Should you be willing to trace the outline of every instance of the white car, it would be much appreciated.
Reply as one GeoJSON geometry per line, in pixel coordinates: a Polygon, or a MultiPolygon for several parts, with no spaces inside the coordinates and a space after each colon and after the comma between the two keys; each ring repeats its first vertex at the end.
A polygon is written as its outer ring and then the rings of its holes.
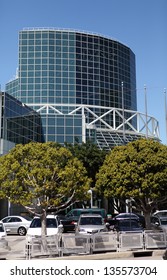
{"type": "Polygon", "coordinates": [[[8,216],[3,218],[2,221],[4,225],[5,229],[7,232],[7,234],[17,234],[21,236],[27,235],[26,234],[28,229],[32,220],[32,219],[28,217],[16,216],[12,215],[14,216],[8,216]]]}
{"type": "MultiPolygon", "coordinates": [[[[48,215],[46,219],[47,236],[55,235],[59,234],[63,232],[63,226],[60,222],[57,216],[53,215],[48,215]]],[[[41,219],[38,217],[34,217],[27,232],[27,239],[29,240],[33,237],[40,237],[41,235],[41,219]]]]}
{"type": "Polygon", "coordinates": [[[6,238],[6,234],[7,236],[5,228],[2,222],[0,220],[0,252],[4,249],[9,249],[8,242],[5,238],[6,238]]]}
{"type": "Polygon", "coordinates": [[[166,218],[167,218],[167,210],[158,210],[151,215],[153,216],[159,217],[162,218],[160,217],[164,218],[163,217],[166,218]]]}

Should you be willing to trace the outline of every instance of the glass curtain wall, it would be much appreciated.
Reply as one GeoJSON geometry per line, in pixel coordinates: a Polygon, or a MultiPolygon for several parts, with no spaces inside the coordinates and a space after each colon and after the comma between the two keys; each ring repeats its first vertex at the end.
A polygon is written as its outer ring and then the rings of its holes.
{"type": "MultiPolygon", "coordinates": [[[[92,105],[91,110],[98,116],[104,114],[108,108],[114,107],[132,110],[136,110],[136,84],[135,61],[135,56],[129,47],[115,40],[97,34],[75,31],[75,30],[41,29],[23,29],[19,34],[19,58],[18,79],[16,79],[14,89],[14,83],[9,82],[6,87],[7,91],[24,103],[41,112],[41,114],[45,141],[54,141],[62,143],[67,142],[73,143],[77,140],[81,143],[83,134],[83,115],[77,112],[71,116],[67,115],[81,104],[92,105]],[[61,114],[51,109],[49,111],[41,110],[41,105],[52,104],[61,114]],[[122,96],[122,81],[124,86],[123,99],[122,96]],[[68,108],[68,104],[74,106],[68,108]]],[[[98,121],[94,131],[85,132],[88,138],[90,136],[96,138],[96,128],[106,128],[102,122],[98,121]]],[[[113,124],[113,116],[109,113],[103,119],[110,124],[113,124]]],[[[87,111],[85,117],[87,123],[95,118],[87,111]]],[[[117,125],[122,124],[122,117],[117,117],[116,121],[117,125]]]]}

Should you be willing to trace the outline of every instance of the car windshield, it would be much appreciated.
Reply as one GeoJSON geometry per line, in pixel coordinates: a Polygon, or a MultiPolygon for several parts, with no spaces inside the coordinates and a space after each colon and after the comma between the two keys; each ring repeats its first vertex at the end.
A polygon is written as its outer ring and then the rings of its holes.
{"type": "MultiPolygon", "coordinates": [[[[46,223],[46,227],[49,228],[57,228],[57,223],[56,219],[52,218],[47,218],[46,223]]],[[[37,218],[38,219],[34,219],[31,224],[30,227],[31,228],[41,228],[41,220],[37,218]]]]}
{"type": "Polygon", "coordinates": [[[12,219],[9,217],[5,218],[2,219],[3,223],[6,223],[10,221],[12,219]]]}
{"type": "Polygon", "coordinates": [[[103,221],[101,217],[81,217],[80,221],[80,225],[102,225],[103,223],[103,221]]]}

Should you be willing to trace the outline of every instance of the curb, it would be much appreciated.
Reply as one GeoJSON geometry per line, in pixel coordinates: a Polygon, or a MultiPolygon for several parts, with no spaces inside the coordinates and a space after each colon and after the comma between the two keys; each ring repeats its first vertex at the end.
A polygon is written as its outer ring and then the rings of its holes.
{"type": "Polygon", "coordinates": [[[55,258],[48,258],[51,259],[68,260],[106,260],[113,259],[134,258],[138,259],[138,257],[151,256],[162,256],[165,251],[165,249],[163,250],[155,250],[137,251],[111,252],[88,255],[76,255],[66,256],[55,258]]]}

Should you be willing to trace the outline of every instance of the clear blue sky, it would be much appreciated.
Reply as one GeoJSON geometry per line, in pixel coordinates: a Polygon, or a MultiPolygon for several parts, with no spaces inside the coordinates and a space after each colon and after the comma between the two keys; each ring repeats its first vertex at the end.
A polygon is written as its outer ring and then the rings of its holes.
{"type": "Polygon", "coordinates": [[[46,0],[0,0],[0,9],[1,13],[0,20],[0,78],[1,89],[4,90],[6,83],[15,75],[18,64],[18,32],[25,27],[50,27],[69,28],[95,32],[111,37],[129,46],[136,55],[137,96],[138,100],[138,111],[145,112],[144,89],[145,84],[147,88],[147,107],[148,113],[158,119],[160,126],[160,136],[162,143],[167,144],[166,133],[165,108],[164,88],[167,88],[167,0],[46,0]]]}

